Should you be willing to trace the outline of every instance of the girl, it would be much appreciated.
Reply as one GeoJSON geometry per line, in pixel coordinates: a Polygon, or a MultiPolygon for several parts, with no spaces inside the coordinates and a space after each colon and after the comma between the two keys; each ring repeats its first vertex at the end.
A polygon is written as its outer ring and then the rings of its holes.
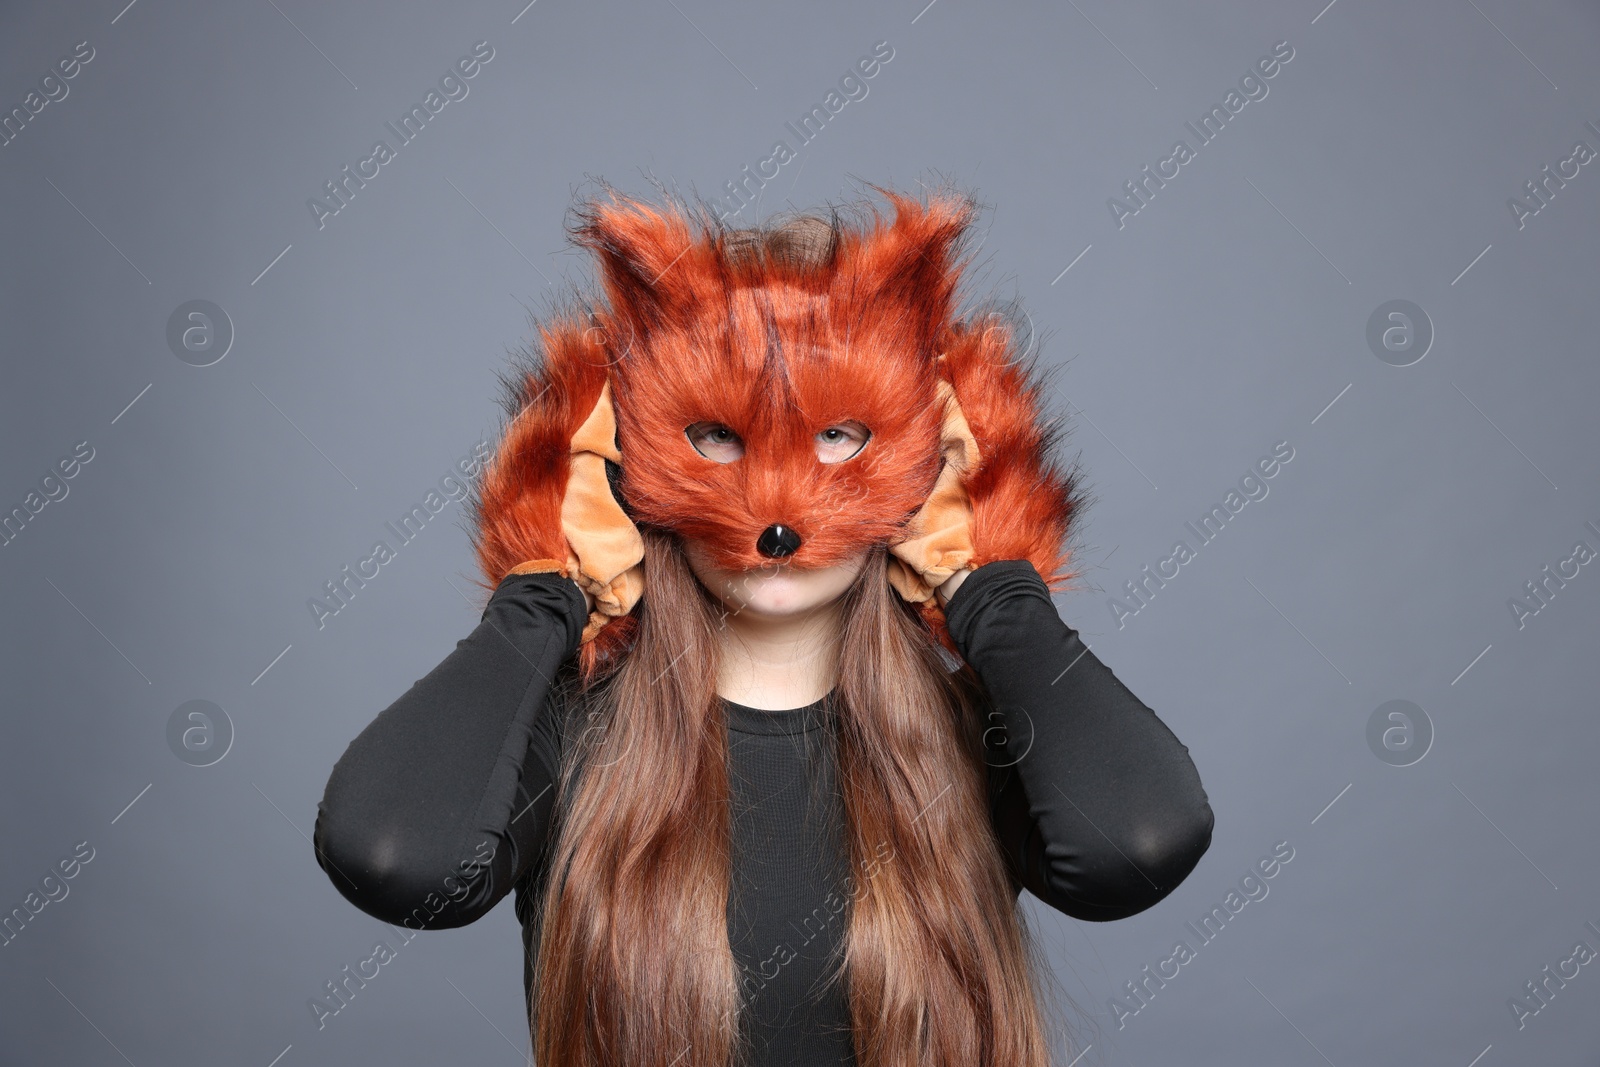
{"type": "Polygon", "coordinates": [[[874,185],[896,208],[892,223],[857,206],[741,231],[670,201],[664,210],[615,194],[579,205],[572,236],[598,258],[606,299],[558,308],[507,382],[508,422],[475,496],[475,548],[491,594],[477,629],[358,735],[332,770],[315,829],[317,860],[349,901],[386,922],[430,930],[470,924],[515,890],[533,1054],[541,1067],[720,1067],[777,1064],[901,1067],[1046,1067],[1050,1059],[1039,961],[1017,898],[1024,887],[1053,909],[1085,921],[1117,920],[1153,906],[1187,877],[1209,845],[1214,818],[1186,746],[1093,655],[1058,615],[1050,595],[1077,576],[1067,544],[1083,493],[1053,455],[1059,431],[1041,417],[1043,376],[1005,309],[958,317],[954,302],[976,201],[947,191],[924,203],[874,185]]]}

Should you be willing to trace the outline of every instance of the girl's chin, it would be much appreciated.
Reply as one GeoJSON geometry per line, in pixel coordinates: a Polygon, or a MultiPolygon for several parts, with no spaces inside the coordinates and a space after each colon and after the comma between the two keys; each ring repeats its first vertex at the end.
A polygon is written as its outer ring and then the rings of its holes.
{"type": "Polygon", "coordinates": [[[788,611],[810,599],[810,589],[818,583],[818,575],[781,568],[775,572],[771,570],[759,570],[744,572],[732,581],[733,591],[752,609],[773,612],[788,611]]]}
{"type": "Polygon", "coordinates": [[[783,615],[815,607],[836,598],[840,590],[835,589],[839,577],[833,569],[809,571],[786,567],[750,570],[733,574],[727,588],[736,601],[745,605],[744,609],[758,614],[783,615]]]}

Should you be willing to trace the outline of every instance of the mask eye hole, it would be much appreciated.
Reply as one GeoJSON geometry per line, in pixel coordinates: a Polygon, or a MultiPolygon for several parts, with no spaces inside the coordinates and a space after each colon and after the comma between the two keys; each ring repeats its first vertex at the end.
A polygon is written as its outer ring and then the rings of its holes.
{"type": "Polygon", "coordinates": [[[852,458],[862,450],[871,437],[871,431],[859,421],[849,420],[824,429],[816,435],[817,454],[820,461],[825,464],[839,463],[852,458]]]}
{"type": "Polygon", "coordinates": [[[691,445],[699,454],[718,463],[730,463],[740,458],[744,452],[744,443],[737,433],[722,424],[714,422],[698,422],[686,428],[685,434],[691,445]]]}

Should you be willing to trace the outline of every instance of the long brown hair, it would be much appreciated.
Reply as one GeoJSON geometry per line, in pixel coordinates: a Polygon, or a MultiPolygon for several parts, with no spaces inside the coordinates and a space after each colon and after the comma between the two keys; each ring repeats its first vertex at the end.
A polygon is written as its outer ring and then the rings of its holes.
{"type": "Polygon", "coordinates": [[[925,205],[883,188],[897,210],[892,225],[862,204],[751,231],[622,198],[585,204],[570,230],[598,259],[607,300],[557,313],[506,381],[507,427],[475,499],[477,553],[489,587],[525,560],[574,576],[565,496],[576,435],[612,405],[618,461],[606,460],[613,493],[640,537],[642,558],[610,540],[611,565],[638,565],[644,577],[582,572],[585,588],[623,613],[600,612],[553,693],[567,732],[550,837],[539,868],[529,1023],[539,1067],[732,1067],[742,1061],[744,990],[727,931],[732,836],[726,714],[716,690],[725,609],[690,571],[682,546],[691,537],[727,571],[761,565],[757,534],[777,521],[804,535],[795,566],[828,566],[871,544],[863,571],[841,598],[837,687],[827,707],[837,758],[851,886],[834,978],[846,992],[859,1067],[1048,1067],[1044,989],[1052,977],[1029,933],[990,820],[983,737],[988,698],[971,666],[945,667],[953,646],[938,603],[902,596],[887,551],[941,474],[939,381],[959,394],[967,423],[991,453],[966,486],[976,504],[973,566],[1000,559],[1029,559],[1052,590],[1071,577],[1065,534],[1079,502],[1075,480],[1051,458],[1060,427],[1043,418],[1043,374],[1006,308],[956,315],[955,294],[976,201],[942,192],[925,205]],[[864,418],[875,437],[859,462],[818,465],[810,434],[842,411],[864,418]],[[726,422],[752,445],[740,464],[715,465],[683,445],[685,427],[702,418],[726,422]]]}
{"type": "MultiPolygon", "coordinates": [[[[561,767],[555,833],[547,858],[530,1016],[535,1061],[542,1067],[724,1067],[741,1062],[741,986],[727,931],[731,836],[725,714],[715,689],[724,610],[688,569],[677,534],[644,525],[646,586],[629,654],[584,687],[567,674],[569,736],[561,767]]],[[[1036,980],[1043,968],[1010,883],[989,819],[981,733],[981,689],[968,665],[950,673],[920,613],[894,593],[886,577],[886,550],[878,545],[840,603],[842,621],[834,718],[852,886],[847,909],[845,949],[834,979],[844,981],[860,1067],[1048,1067],[1045,1010],[1036,980]]]]}

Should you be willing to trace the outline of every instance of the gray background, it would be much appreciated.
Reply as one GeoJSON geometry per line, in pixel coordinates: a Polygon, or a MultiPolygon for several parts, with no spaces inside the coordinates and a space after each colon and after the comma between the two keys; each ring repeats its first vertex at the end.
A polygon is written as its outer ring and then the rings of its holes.
{"type": "Polygon", "coordinates": [[[961,181],[986,202],[978,292],[1020,295],[1064,374],[1055,396],[1096,494],[1085,521],[1087,588],[1057,599],[1062,615],[1190,747],[1218,817],[1214,845],[1187,882],[1153,910],[1111,925],[1082,924],[1028,901],[1088,1051],[1080,1064],[1593,1064],[1600,968],[1587,965],[1520,1029],[1507,1001],[1600,923],[1594,832],[1598,576],[1589,564],[1520,628],[1507,602],[1581,540],[1600,550],[1593,311],[1600,162],[1588,164],[1519,230],[1506,202],[1581,139],[1600,150],[1600,12],[1576,1],[1263,4],[821,5],[479,3],[328,8],[301,0],[211,4],[115,0],[0,16],[0,106],[11,109],[81,39],[96,55],[0,155],[4,379],[0,412],[0,508],[10,510],[80,440],[96,455],[0,554],[5,650],[0,910],[13,909],[80,840],[95,856],[0,954],[0,1062],[22,1064],[517,1063],[526,1056],[518,929],[509,900],[473,928],[421,935],[319,1031],[307,1000],[393,931],[346,904],[314,862],[307,837],[328,771],[352,736],[476,625],[478,596],[459,505],[453,503],[319,631],[305,603],[497,425],[494,375],[554,285],[587,277],[587,260],[564,245],[563,214],[589,174],[650,197],[649,176],[712,196],[782,138],[799,152],[740,219],[852,195],[852,182],[961,181]],[[481,39],[494,60],[320,231],[305,203],[481,39]],[[1158,158],[1274,44],[1287,40],[1295,56],[1198,157],[1119,230],[1106,199],[1158,158]],[[1122,628],[1107,602],[1170,546],[1280,440],[1294,460],[1122,628]],[[219,303],[237,332],[227,357],[206,368],[180,362],[165,340],[168,316],[193,298],[219,303]],[[173,709],[195,698],[220,704],[237,734],[220,763],[186,766],[166,741],[173,709]],[[1368,316],[1392,298],[1420,304],[1436,332],[1425,358],[1398,368],[1368,348],[1368,316]],[[1435,734],[1421,762],[1392,767],[1366,741],[1373,711],[1397,698],[1418,704],[1435,734]],[[1186,930],[1280,840],[1295,856],[1209,945],[1186,930]],[[809,145],[786,130],[881,40],[895,55],[809,145]],[[1182,937],[1197,956],[1120,1029],[1109,1000],[1182,937]]]}

